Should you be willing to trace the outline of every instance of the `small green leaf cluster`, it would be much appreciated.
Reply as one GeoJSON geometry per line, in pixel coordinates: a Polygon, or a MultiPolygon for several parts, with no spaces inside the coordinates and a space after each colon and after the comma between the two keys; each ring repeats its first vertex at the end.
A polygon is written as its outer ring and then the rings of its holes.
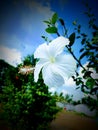
{"type": "Polygon", "coordinates": [[[55,25],[58,19],[58,17],[57,13],[54,13],[51,19],[48,20],[50,21],[44,21],[48,26],[48,28],[46,28],[46,32],[51,33],[57,33],[57,29],[56,25],[55,25]]]}
{"type": "Polygon", "coordinates": [[[67,94],[63,95],[62,91],[59,95],[57,92],[54,92],[53,96],[56,100],[57,102],[68,103],[73,103],[73,99],[72,101],[73,95],[69,95],[67,94]]]}
{"type": "Polygon", "coordinates": [[[61,18],[59,18],[57,13],[54,13],[50,19],[49,20],[45,20],[44,22],[47,26],[48,27],[44,30],[48,33],[51,34],[58,34],[56,35],[60,36],[60,32],[59,34],[60,29],[57,27],[60,25],[62,29],[63,34],[64,36],[67,35],[67,30],[65,26],[64,20],[61,18]]]}

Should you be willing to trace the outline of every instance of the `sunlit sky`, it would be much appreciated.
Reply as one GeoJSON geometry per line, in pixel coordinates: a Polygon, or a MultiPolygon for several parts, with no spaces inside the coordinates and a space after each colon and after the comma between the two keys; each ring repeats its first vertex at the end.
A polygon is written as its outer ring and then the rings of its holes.
{"type": "MultiPolygon", "coordinates": [[[[50,35],[45,32],[46,24],[42,21],[47,20],[51,17],[54,12],[57,12],[58,16],[64,19],[66,26],[68,30],[68,35],[70,35],[73,31],[73,27],[72,23],[74,20],[78,20],[78,21],[83,27],[83,31],[87,32],[88,33],[89,31],[87,27],[88,18],[82,13],[84,13],[86,9],[84,5],[82,4],[81,0],[0,0],[0,58],[5,60],[12,65],[16,65],[20,63],[21,63],[22,59],[29,54],[33,54],[33,53],[38,46],[38,45],[43,43],[44,41],[41,36],[43,35],[48,36],[48,38],[52,40],[53,39],[58,36],[52,35],[50,35]]],[[[80,91],[80,90],[75,91],[75,85],[71,78],[66,84],[64,87],[58,88],[57,89],[53,88],[50,90],[53,91],[58,90],[58,92],[62,92],[66,93],[73,94],[75,95],[75,99],[80,98],[82,95],[80,91]]],[[[88,0],[91,7],[96,15],[96,17],[98,16],[97,11],[98,13],[97,6],[98,0],[88,0]]],[[[78,42],[73,47],[73,49],[75,53],[75,55],[79,56],[79,48],[81,47],[78,42]]],[[[85,59],[84,64],[87,63],[85,59]]]]}

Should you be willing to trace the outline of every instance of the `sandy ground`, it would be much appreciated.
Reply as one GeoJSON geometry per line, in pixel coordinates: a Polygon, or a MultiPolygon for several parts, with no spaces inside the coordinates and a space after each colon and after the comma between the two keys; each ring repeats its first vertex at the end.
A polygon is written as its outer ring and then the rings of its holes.
{"type": "Polygon", "coordinates": [[[94,119],[80,115],[73,112],[65,111],[61,111],[63,112],[58,113],[57,117],[53,122],[52,120],[51,126],[51,130],[98,130],[98,125],[96,121],[94,119]]]}
{"type": "MultiPolygon", "coordinates": [[[[71,112],[63,110],[64,111],[59,112],[57,115],[56,119],[52,121],[52,123],[50,125],[50,130],[98,130],[98,125],[94,119],[80,115],[73,112],[71,112]]],[[[5,122],[1,120],[0,121],[0,130],[11,130],[9,129],[8,128],[6,122],[5,122]]]]}

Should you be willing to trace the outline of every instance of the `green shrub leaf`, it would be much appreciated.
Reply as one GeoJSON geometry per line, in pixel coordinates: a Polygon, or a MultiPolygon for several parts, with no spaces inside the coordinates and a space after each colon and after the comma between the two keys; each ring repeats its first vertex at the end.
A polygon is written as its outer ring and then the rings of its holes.
{"type": "Polygon", "coordinates": [[[88,78],[86,82],[86,86],[88,86],[91,90],[95,84],[95,83],[94,79],[90,78],[88,78]]]}
{"type": "Polygon", "coordinates": [[[59,20],[61,24],[61,25],[65,25],[64,20],[60,18],[59,20]]]}
{"type": "Polygon", "coordinates": [[[57,33],[57,28],[55,27],[48,27],[50,28],[46,28],[46,32],[51,33],[57,33]]]}
{"type": "Polygon", "coordinates": [[[75,33],[72,33],[69,37],[70,42],[69,46],[72,46],[75,40],[75,33]]]}
{"type": "Polygon", "coordinates": [[[51,20],[52,24],[55,24],[58,19],[58,17],[57,13],[54,13],[51,20]]]}

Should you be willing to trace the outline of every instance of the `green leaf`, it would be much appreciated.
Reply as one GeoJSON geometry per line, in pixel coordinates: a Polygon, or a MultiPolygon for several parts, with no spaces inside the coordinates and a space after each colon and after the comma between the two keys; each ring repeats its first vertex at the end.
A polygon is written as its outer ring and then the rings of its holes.
{"type": "Polygon", "coordinates": [[[80,52],[83,52],[84,50],[84,48],[80,49],[80,52]]]}
{"type": "Polygon", "coordinates": [[[62,26],[63,25],[64,26],[65,25],[64,20],[60,18],[59,20],[62,26]]]}
{"type": "Polygon", "coordinates": [[[48,21],[42,21],[47,24],[52,24],[48,21]]]}
{"type": "Polygon", "coordinates": [[[73,21],[73,25],[76,25],[77,23],[77,21],[73,21]]]}
{"type": "Polygon", "coordinates": [[[81,33],[81,36],[86,37],[88,36],[84,33],[81,33]]]}
{"type": "Polygon", "coordinates": [[[78,29],[82,28],[81,27],[81,25],[78,25],[78,29]]]}
{"type": "Polygon", "coordinates": [[[81,30],[80,31],[81,27],[81,25],[78,25],[77,31],[78,31],[79,34],[81,30]]]}
{"type": "Polygon", "coordinates": [[[86,38],[83,38],[81,42],[82,45],[85,44],[86,40],[86,38]]]}
{"type": "Polygon", "coordinates": [[[46,32],[51,33],[57,33],[57,28],[55,27],[48,27],[50,28],[46,28],[46,32]]]}
{"type": "Polygon", "coordinates": [[[88,86],[91,90],[95,84],[95,83],[94,79],[90,78],[88,78],[86,82],[86,86],[88,86]]]}
{"type": "Polygon", "coordinates": [[[79,87],[75,88],[77,89],[81,88],[79,87]]]}
{"type": "Polygon", "coordinates": [[[88,55],[89,52],[87,51],[85,52],[80,56],[79,60],[80,60],[84,57],[88,55]]]}
{"type": "Polygon", "coordinates": [[[80,36],[75,37],[78,39],[82,37],[80,36]]]}
{"type": "Polygon", "coordinates": [[[46,41],[48,41],[48,37],[44,36],[40,36],[46,41]]]}
{"type": "Polygon", "coordinates": [[[98,25],[97,27],[94,23],[93,25],[93,29],[98,30],[98,25]]]}
{"type": "Polygon", "coordinates": [[[52,24],[55,24],[57,22],[58,18],[58,17],[57,13],[54,13],[51,20],[52,24]]]}
{"type": "Polygon", "coordinates": [[[84,74],[83,78],[85,78],[90,77],[90,76],[92,72],[93,71],[85,71],[84,74]]]}
{"type": "Polygon", "coordinates": [[[72,33],[69,37],[70,42],[69,46],[72,46],[75,40],[75,33],[72,33]]]}

